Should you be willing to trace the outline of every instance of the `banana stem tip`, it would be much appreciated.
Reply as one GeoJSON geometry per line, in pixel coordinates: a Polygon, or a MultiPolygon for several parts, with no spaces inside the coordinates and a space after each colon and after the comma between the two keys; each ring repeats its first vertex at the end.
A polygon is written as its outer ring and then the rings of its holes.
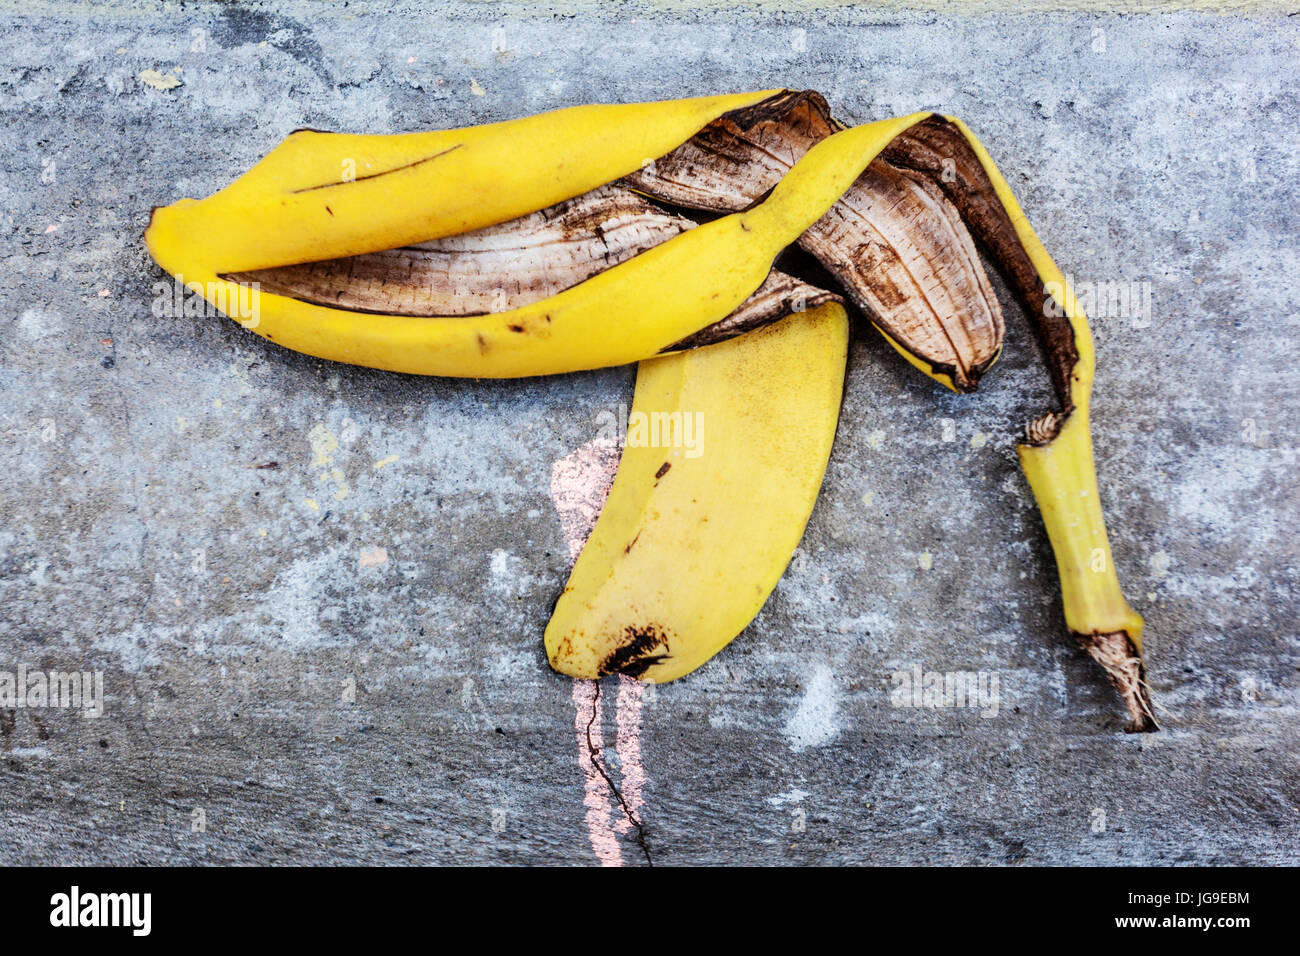
{"type": "Polygon", "coordinates": [[[1125,728],[1127,733],[1148,733],[1158,731],[1143,662],[1140,653],[1125,631],[1073,635],[1083,648],[1105,671],[1124,702],[1131,721],[1125,728]]]}

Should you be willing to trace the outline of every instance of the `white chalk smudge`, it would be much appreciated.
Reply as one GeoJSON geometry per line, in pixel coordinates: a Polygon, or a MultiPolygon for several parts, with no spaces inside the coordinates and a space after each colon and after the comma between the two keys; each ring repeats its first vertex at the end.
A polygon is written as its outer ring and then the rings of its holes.
{"type": "Polygon", "coordinates": [[[493,577],[499,578],[508,576],[510,572],[510,561],[511,557],[510,553],[502,549],[497,549],[491,554],[489,570],[493,577]]]}
{"type": "Polygon", "coordinates": [[[839,732],[837,692],[832,671],[826,665],[817,665],[807,681],[804,693],[795,711],[785,725],[784,732],[792,749],[797,752],[807,748],[821,746],[832,741],[839,732]]]}
{"type": "Polygon", "coordinates": [[[767,798],[768,803],[778,808],[787,804],[798,804],[803,802],[807,798],[808,793],[797,787],[790,790],[767,798]]]}
{"type": "Polygon", "coordinates": [[[1166,576],[1172,564],[1172,560],[1166,552],[1161,550],[1150,557],[1148,563],[1153,577],[1159,579],[1166,576]]]}
{"type": "Polygon", "coordinates": [[[63,324],[57,314],[33,308],[22,310],[19,316],[17,326],[24,336],[30,340],[38,340],[57,335],[63,331],[63,324]]]}
{"type": "Polygon", "coordinates": [[[614,801],[609,785],[593,760],[593,749],[597,755],[603,752],[601,717],[595,682],[574,680],[572,690],[572,698],[575,710],[575,729],[578,740],[578,761],[585,780],[584,795],[585,816],[590,845],[603,866],[621,866],[623,861],[619,842],[610,824],[614,801]]]}
{"type": "Polygon", "coordinates": [[[267,593],[263,605],[270,620],[279,626],[279,645],[297,650],[325,647],[337,643],[323,628],[321,622],[331,616],[331,609],[326,605],[325,590],[330,581],[337,580],[340,569],[339,552],[328,551],[309,557],[297,559],[279,573],[267,593]]]}
{"type": "Polygon", "coordinates": [[[555,462],[552,468],[551,495],[560,520],[562,534],[569,548],[571,560],[575,561],[598,518],[616,474],[620,454],[617,442],[612,438],[599,438],[585,444],[566,457],[555,462]]]}

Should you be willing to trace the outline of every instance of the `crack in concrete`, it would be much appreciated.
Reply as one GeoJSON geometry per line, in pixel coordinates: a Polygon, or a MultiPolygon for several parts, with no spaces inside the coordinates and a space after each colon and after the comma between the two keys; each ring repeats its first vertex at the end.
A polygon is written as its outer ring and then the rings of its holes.
{"type": "Polygon", "coordinates": [[[592,713],[587,725],[586,733],[588,752],[593,765],[601,775],[617,800],[623,813],[635,829],[637,842],[649,866],[654,867],[647,841],[644,826],[635,813],[629,806],[605,767],[598,748],[594,745],[590,731],[599,711],[600,685],[598,680],[594,685],[594,691],[592,701],[592,713]]]}

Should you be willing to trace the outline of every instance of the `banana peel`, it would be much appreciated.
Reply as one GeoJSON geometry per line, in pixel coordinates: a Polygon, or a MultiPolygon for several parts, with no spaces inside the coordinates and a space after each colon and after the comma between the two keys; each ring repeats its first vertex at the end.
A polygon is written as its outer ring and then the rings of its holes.
{"type": "MultiPolygon", "coordinates": [[[[474,220],[458,209],[451,217],[432,214],[425,192],[459,170],[424,161],[349,184],[288,187],[301,182],[315,183],[329,163],[316,157],[285,183],[305,149],[296,134],[232,186],[201,203],[183,202],[156,210],[144,238],[157,263],[253,332],[290,349],[325,359],[413,374],[498,378],[560,373],[626,364],[667,351],[727,317],[764,284],[775,260],[852,182],[860,169],[897,133],[926,114],[845,131],[847,151],[815,147],[758,206],[695,227],[559,293],[520,307],[472,317],[378,314],[331,307],[251,288],[230,276],[321,259],[362,254],[428,240],[469,221],[476,229],[500,220],[497,212],[474,220]],[[432,235],[411,234],[407,215],[378,217],[390,221],[379,231],[356,212],[357,201],[347,187],[391,180],[383,207],[422,208],[432,235]],[[344,216],[323,200],[314,228],[321,241],[313,253],[303,249],[304,208],[288,199],[328,188],[349,202],[344,216]],[[272,248],[270,237],[286,232],[290,249],[272,248]],[[609,317],[622,316],[615,335],[609,317]],[[866,152],[863,164],[852,161],[859,152],[866,152]],[[254,230],[257,209],[263,220],[254,230]]],[[[625,174],[638,166],[645,137],[637,136],[637,149],[621,148],[628,162],[616,167],[604,156],[583,175],[570,175],[564,191],[580,193],[600,185],[612,167],[625,174]]],[[[526,179],[519,190],[535,189],[493,209],[528,212],[547,206],[554,195],[526,179]]],[[[583,165],[594,152],[578,139],[564,157],[533,149],[565,169],[583,165]]],[[[719,98],[713,109],[763,98],[719,98]]],[[[491,184],[494,195],[504,194],[514,185],[506,178],[491,184]]],[[[520,148],[517,136],[497,143],[496,149],[520,148]]],[[[480,173],[464,190],[489,188],[480,173]]],[[[424,148],[450,150],[445,137],[424,148]]],[[[335,156],[339,147],[327,138],[320,145],[335,156]]],[[[661,105],[668,111],[679,110],[681,101],[661,105]]],[[[701,116],[698,105],[688,114],[693,123],[701,116]]],[[[694,131],[678,122],[683,138],[694,131]]],[[[436,157],[474,152],[456,149],[436,157]]]]}
{"type": "Polygon", "coordinates": [[[1018,457],[1039,508],[1056,558],[1067,627],[1078,644],[1101,666],[1124,701],[1129,716],[1128,733],[1158,730],[1142,658],[1143,619],[1126,601],[1119,583],[1102,512],[1096,477],[1089,417],[1095,364],[1093,341],[1087,318],[1061,272],[1030,225],[1012,191],[979,140],[960,119],[937,116],[915,125],[891,144],[886,154],[898,164],[934,174],[942,167],[947,174],[935,177],[996,261],[1035,326],[1062,409],[1041,416],[1026,427],[1025,441],[1017,446],[1018,457]]]}
{"type": "MultiPolygon", "coordinates": [[[[844,290],[853,303],[909,362],[954,391],[972,391],[1000,353],[1005,330],[1001,308],[958,210],[928,174],[896,164],[879,154],[797,241],[844,290]]],[[[746,209],[766,195],[817,144],[844,129],[819,93],[804,91],[785,93],[724,115],[672,152],[626,177],[626,183],[654,199],[690,209],[726,213],[746,209]]]]}
{"type": "Polygon", "coordinates": [[[689,674],[724,647],[753,620],[780,579],[801,538],[821,486],[836,430],[842,397],[849,336],[848,316],[840,304],[832,302],[726,341],[639,363],[631,415],[664,428],[693,429],[690,444],[672,439],[651,444],[628,440],[608,499],[556,605],[544,635],[551,666],[570,676],[594,679],[618,672],[659,683],[689,674]]]}
{"type": "MultiPolygon", "coordinates": [[[[701,369],[730,369],[742,353],[761,392],[776,388],[791,345],[820,330],[819,371],[833,383],[839,359],[826,330],[839,327],[842,311],[829,292],[814,311],[753,332],[777,316],[801,311],[795,295],[771,297],[763,321],[733,320],[773,279],[776,256],[797,242],[814,251],[892,344],[922,371],[951,388],[971,389],[1002,348],[996,301],[972,274],[972,254],[954,220],[980,240],[1034,319],[1061,406],[1032,423],[1018,452],[1056,554],[1068,628],[1114,681],[1130,712],[1130,731],[1156,729],[1141,663],[1141,621],[1120,592],[1098,499],[1088,418],[1094,359],[1088,321],[981,144],[960,121],[926,113],[812,134],[760,196],[744,189],[720,217],[669,236],[563,288],[539,288],[501,310],[439,314],[362,311],[274,292],[245,296],[249,274],[427,244],[509,222],[592,192],[620,178],[653,197],[656,176],[695,141],[728,124],[751,128],[754,111],[781,125],[780,103],[802,94],[767,92],[618,107],[582,107],[484,127],[382,138],[298,132],[225,191],[155,210],[145,241],[158,263],[253,331],[284,346],[323,358],[409,373],[485,377],[549,374],[645,360],[645,382],[677,378],[694,382],[700,399],[725,420],[737,407],[696,377],[701,369]],[[918,281],[910,302],[925,300],[960,362],[929,356],[924,338],[871,298],[873,271],[851,257],[838,264],[835,220],[875,224],[892,190],[944,226],[947,239],[930,237],[883,270],[907,281],[947,241],[967,263],[956,274],[968,282],[952,299],[969,318],[954,326],[935,304],[946,283],[918,281]]],[[[799,538],[785,536],[743,579],[750,598],[703,624],[684,626],[689,638],[667,652],[634,626],[611,632],[599,609],[581,628],[582,651],[562,624],[571,609],[558,606],[546,641],[553,666],[579,677],[626,671],[650,679],[673,679],[712,656],[761,606],[799,538]]],[[[652,513],[632,494],[626,509],[618,503],[580,558],[574,580],[635,565],[601,553],[628,535],[630,515],[652,513]]],[[[791,480],[799,489],[781,532],[802,528],[824,468],[828,414],[821,403],[805,453],[814,467],[791,480]]],[[[689,472],[700,494],[731,477],[716,464],[689,472]]],[[[683,553],[669,523],[650,538],[668,555],[683,553]]],[[[668,566],[650,560],[620,580],[642,583],[668,566]]],[[[642,455],[624,456],[639,473],[642,455]]],[[[624,582],[606,594],[632,594],[624,582]]]]}

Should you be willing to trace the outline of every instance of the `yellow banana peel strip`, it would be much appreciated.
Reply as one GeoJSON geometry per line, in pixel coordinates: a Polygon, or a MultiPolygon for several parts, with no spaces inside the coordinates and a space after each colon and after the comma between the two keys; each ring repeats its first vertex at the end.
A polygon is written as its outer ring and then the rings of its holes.
{"type": "Polygon", "coordinates": [[[561,594],[546,629],[545,644],[551,666],[565,675],[591,679],[618,672],[654,682],[668,682],[695,670],[735,638],[758,614],[788,565],[815,504],[831,452],[841,404],[849,335],[848,315],[839,303],[829,303],[723,342],[639,363],[627,443],[610,494],[561,594]]]}
{"type": "Polygon", "coordinates": [[[146,237],[147,246],[163,268],[175,274],[199,268],[221,274],[358,254],[453,235],[517,217],[583,193],[633,171],[643,163],[674,148],[718,115],[763,99],[774,91],[635,104],[579,106],[483,126],[407,134],[359,135],[298,130],[230,186],[201,201],[186,200],[155,210],[146,237]]]}
{"type": "MultiPolygon", "coordinates": [[[[301,201],[289,206],[281,181],[293,162],[275,155],[288,146],[295,159],[303,151],[293,137],[243,178],[209,200],[156,209],[145,242],[160,265],[257,334],[295,351],[340,362],[415,374],[494,378],[549,374],[625,364],[658,354],[727,316],[764,283],[778,254],[798,238],[852,183],[859,171],[900,131],[928,113],[846,130],[812,149],[761,205],[696,227],[560,293],[519,308],[476,317],[420,317],[354,312],[249,289],[223,277],[228,273],[369,252],[436,237],[471,220],[460,209],[451,217],[429,215],[423,188],[453,174],[430,163],[399,168],[387,194],[372,198],[381,208],[418,205],[432,221],[428,235],[415,233],[406,213],[379,229],[366,223],[349,188],[341,188],[333,201],[349,200],[347,217],[320,199],[313,232],[322,241],[310,252],[301,235],[308,227],[301,201]],[[274,248],[272,236],[288,231],[291,253],[274,248]],[[274,189],[262,182],[274,173],[274,189]],[[221,199],[233,190],[237,200],[221,199]]],[[[472,220],[475,226],[529,212],[555,201],[557,191],[574,194],[597,187],[612,169],[629,172],[645,159],[646,138],[639,134],[618,165],[603,157],[590,170],[567,177],[563,188],[536,189],[495,205],[492,216],[472,220]]],[[[563,169],[584,164],[591,151],[577,146],[591,118],[571,129],[567,154],[558,148],[545,160],[563,169]]],[[[465,168],[465,192],[507,193],[511,184],[494,177],[472,176],[465,168]]],[[[708,118],[697,104],[672,130],[684,140],[708,118]]],[[[717,112],[765,97],[764,93],[714,100],[710,107],[717,112]]],[[[652,105],[671,113],[694,100],[642,105],[638,117],[653,116],[652,105]]],[[[305,164],[313,183],[330,163],[317,158],[305,164]]],[[[522,148],[516,135],[496,145],[497,150],[522,148]]]]}
{"type": "MultiPolygon", "coordinates": [[[[1027,427],[1027,441],[1017,446],[1019,460],[1037,502],[1057,561],[1067,627],[1083,648],[1103,667],[1124,701],[1129,714],[1128,732],[1149,732],[1157,729],[1141,654],[1143,620],[1125,599],[1116,572],[1101,507],[1095,470],[1089,416],[1095,361],[1093,341],[1087,318],[1061,272],[1034,232],[1011,190],[981,143],[961,120],[947,118],[974,153],[1042,287],[1040,294],[1032,299],[1023,274],[1019,282],[1021,296],[1039,326],[1064,410],[1046,415],[1027,427]],[[1056,326],[1060,316],[1068,323],[1068,342],[1056,326]]],[[[1008,274],[1016,271],[1014,248],[995,250],[1008,274]]]]}
{"type": "MultiPolygon", "coordinates": [[[[1094,359],[1087,319],[983,147],[961,122],[926,112],[842,130],[812,145],[760,203],[685,232],[553,296],[507,311],[475,316],[423,317],[354,312],[267,293],[249,297],[228,274],[367,253],[456,234],[518,217],[606,184],[683,143],[713,119],[774,95],[768,92],[617,107],[581,107],[491,126],[384,138],[298,132],[233,185],[204,201],[185,200],[155,212],[145,239],[156,262],[260,335],[291,349],[333,360],[415,374],[503,377],[566,372],[650,359],[723,319],[764,283],[776,257],[824,215],[883,151],[923,173],[928,149],[965,146],[983,171],[942,187],[1005,270],[1040,330],[1063,409],[1035,421],[1019,454],[1057,556],[1068,628],[1117,684],[1130,712],[1130,730],[1155,730],[1140,657],[1142,622],[1120,592],[1098,499],[1088,418],[1094,359]],[[1056,322],[1045,307],[1057,304],[1064,319],[1056,322]]],[[[946,376],[899,348],[912,363],[942,382],[946,376]]],[[[609,673],[620,657],[606,653],[596,670],[609,673]]],[[[652,677],[644,655],[634,656],[637,672],[652,677]]],[[[690,353],[656,361],[699,363],[690,353]]]]}

